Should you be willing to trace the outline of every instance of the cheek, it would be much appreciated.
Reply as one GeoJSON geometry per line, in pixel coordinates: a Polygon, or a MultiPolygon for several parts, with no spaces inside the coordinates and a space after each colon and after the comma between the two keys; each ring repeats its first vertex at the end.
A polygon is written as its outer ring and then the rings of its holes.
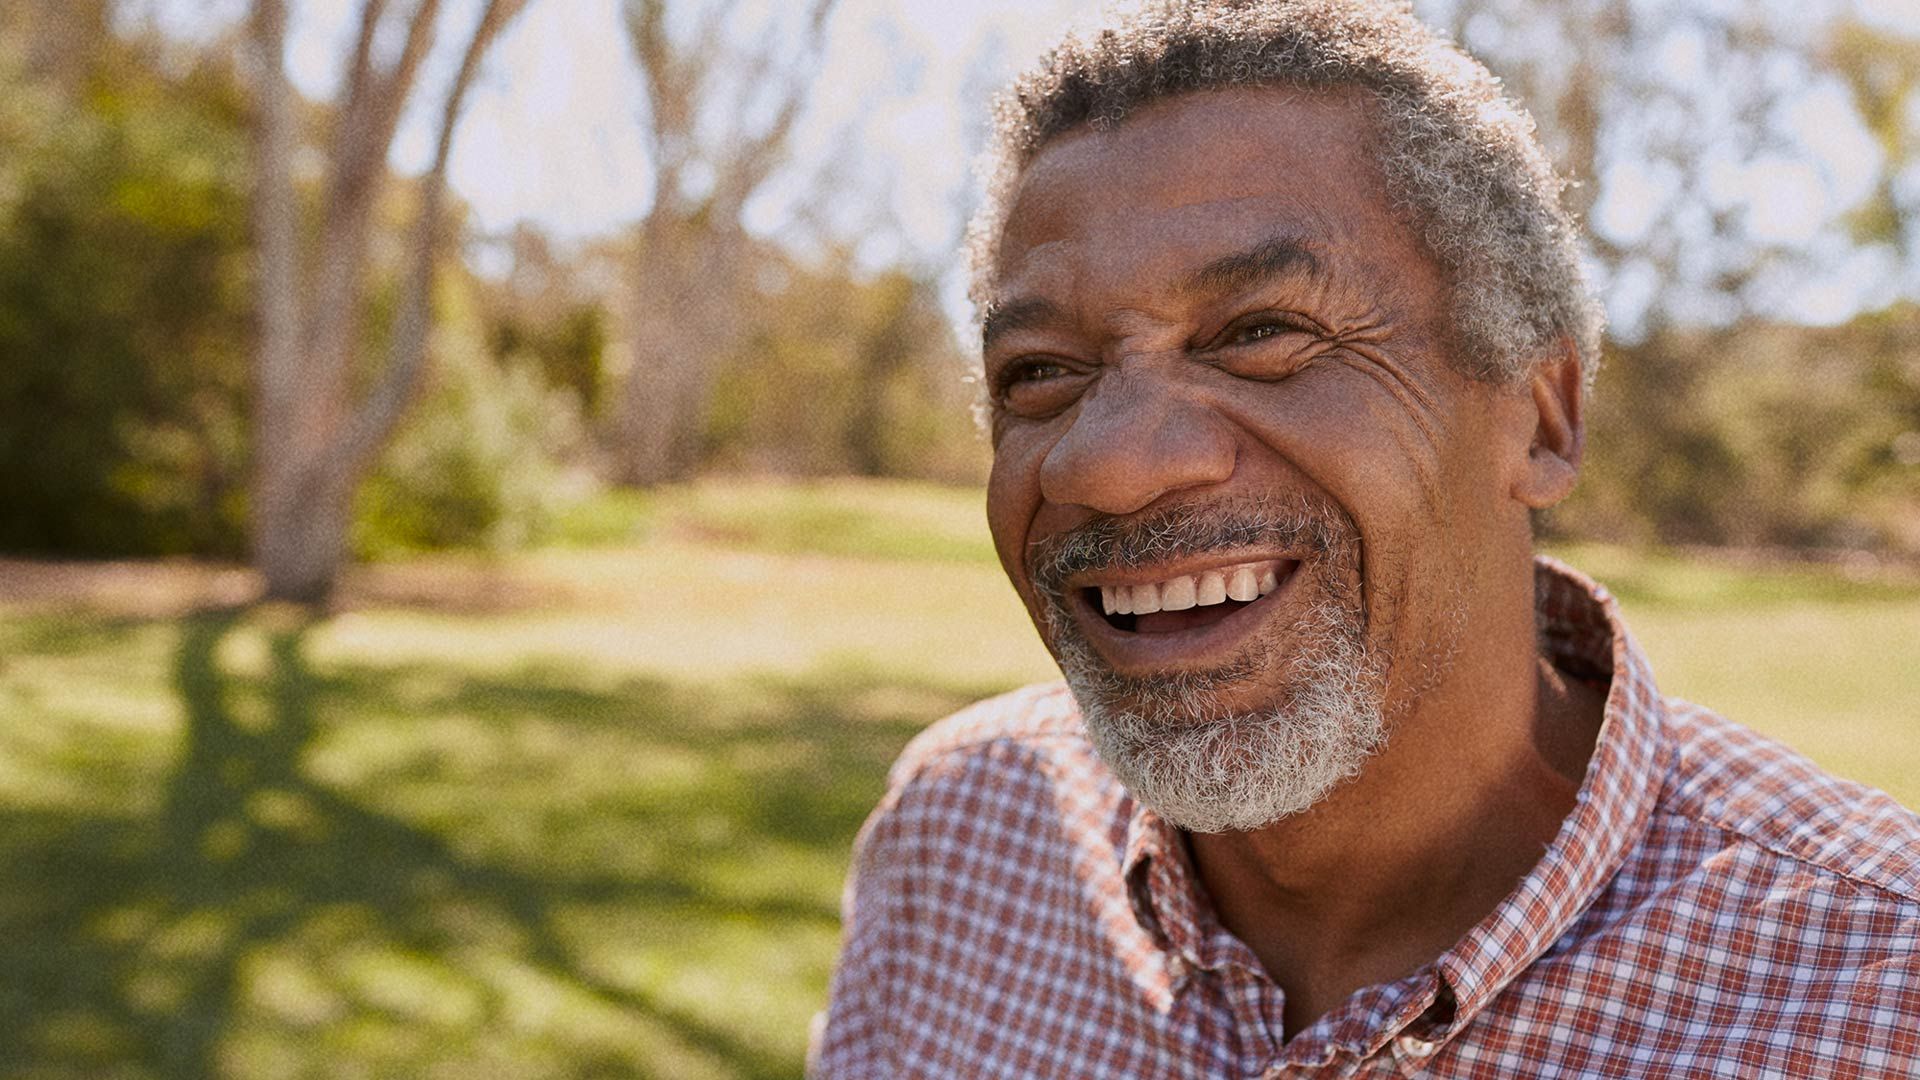
{"type": "Polygon", "coordinates": [[[1366,375],[1348,370],[1327,370],[1262,388],[1258,408],[1242,411],[1238,421],[1262,444],[1297,470],[1309,485],[1332,499],[1350,515],[1370,548],[1403,530],[1409,520],[1430,519],[1438,515],[1440,459],[1433,444],[1402,403],[1366,375]]]}
{"type": "Polygon", "coordinates": [[[1008,435],[995,449],[987,490],[986,511],[989,528],[1002,566],[1024,598],[1027,592],[1022,554],[1026,549],[1032,524],[1039,502],[1037,457],[1018,436],[1008,435]]]}
{"type": "Polygon", "coordinates": [[[1447,499],[1434,480],[1443,469],[1434,445],[1400,400],[1367,375],[1349,370],[1317,372],[1312,380],[1294,379],[1268,388],[1266,407],[1244,414],[1249,433],[1298,473],[1298,479],[1284,480],[1329,498],[1350,517],[1361,541],[1355,573],[1369,625],[1390,634],[1415,575],[1422,573],[1422,547],[1445,522],[1447,499]]]}

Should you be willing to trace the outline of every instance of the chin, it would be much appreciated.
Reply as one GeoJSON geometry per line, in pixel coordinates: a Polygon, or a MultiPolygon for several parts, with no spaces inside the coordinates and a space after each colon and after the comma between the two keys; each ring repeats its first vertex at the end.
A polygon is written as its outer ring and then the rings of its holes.
{"type": "Polygon", "coordinates": [[[1305,501],[1245,500],[1202,507],[1175,507],[1143,520],[1101,522],[1056,539],[1039,551],[1031,577],[1040,603],[1039,627],[1075,696],[1094,748],[1133,795],[1174,825],[1196,832],[1245,831],[1309,810],[1354,776],[1386,740],[1386,653],[1368,643],[1367,614],[1358,589],[1360,546],[1357,528],[1332,504],[1305,501]],[[1141,567],[1255,549],[1285,554],[1294,562],[1286,583],[1201,633],[1213,647],[1160,657],[1151,650],[1119,648],[1120,634],[1087,607],[1087,596],[1075,583],[1115,566],[1141,567]]]}
{"type": "Polygon", "coordinates": [[[1310,809],[1355,775],[1385,741],[1388,727],[1383,702],[1384,668],[1343,610],[1324,604],[1288,632],[1286,644],[1268,641],[1226,667],[1201,672],[1183,671],[1159,678],[1119,676],[1089,647],[1067,635],[1056,641],[1056,652],[1097,753],[1134,796],[1173,825],[1195,832],[1250,831],[1310,809]],[[1285,655],[1279,690],[1257,708],[1237,708],[1227,703],[1270,681],[1264,660],[1285,655]]]}

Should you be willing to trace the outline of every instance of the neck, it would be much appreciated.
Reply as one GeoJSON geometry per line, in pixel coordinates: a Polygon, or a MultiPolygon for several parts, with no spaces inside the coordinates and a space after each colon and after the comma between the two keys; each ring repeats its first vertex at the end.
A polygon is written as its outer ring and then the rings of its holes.
{"type": "Polygon", "coordinates": [[[1386,748],[1354,779],[1312,809],[1253,832],[1191,835],[1194,862],[1224,925],[1249,945],[1285,993],[1288,1034],[1304,1027],[1361,987],[1402,977],[1441,954],[1495,908],[1537,862],[1573,806],[1605,701],[1600,691],[1562,680],[1535,648],[1530,566],[1520,605],[1506,604],[1501,619],[1474,618],[1444,680],[1399,705],[1386,748]]]}

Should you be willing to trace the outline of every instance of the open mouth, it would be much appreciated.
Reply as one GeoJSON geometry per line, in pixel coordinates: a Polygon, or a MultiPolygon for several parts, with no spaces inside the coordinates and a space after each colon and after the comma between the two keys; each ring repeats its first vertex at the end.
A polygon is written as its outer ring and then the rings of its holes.
{"type": "Polygon", "coordinates": [[[1090,586],[1081,590],[1083,599],[1090,609],[1100,613],[1109,626],[1122,633],[1167,634],[1201,629],[1220,622],[1280,588],[1299,565],[1295,560],[1263,560],[1230,565],[1146,583],[1090,586]]]}

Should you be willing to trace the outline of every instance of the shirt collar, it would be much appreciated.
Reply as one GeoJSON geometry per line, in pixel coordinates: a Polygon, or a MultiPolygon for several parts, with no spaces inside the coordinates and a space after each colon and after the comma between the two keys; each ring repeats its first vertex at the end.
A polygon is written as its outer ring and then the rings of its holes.
{"type": "MultiPolygon", "coordinates": [[[[1353,1048],[1366,1053],[1415,1019],[1434,1017],[1436,999],[1445,1003],[1437,1022],[1423,1023],[1421,1037],[1441,1043],[1460,1030],[1566,931],[1612,878],[1642,837],[1672,755],[1664,735],[1665,711],[1648,663],[1626,629],[1614,598],[1600,585],[1554,558],[1536,558],[1536,614],[1542,650],[1564,673],[1609,682],[1603,722],[1572,811],[1537,865],[1489,915],[1430,966],[1409,980],[1362,992],[1359,997],[1377,1000],[1379,1021],[1394,1021],[1384,1032],[1369,1024],[1337,1023],[1336,1028],[1369,1045],[1353,1048]]],[[[1251,952],[1233,946],[1202,900],[1183,836],[1149,809],[1136,803],[1128,823],[1122,869],[1136,917],[1153,937],[1187,964],[1203,968],[1246,962],[1251,952]]]]}

